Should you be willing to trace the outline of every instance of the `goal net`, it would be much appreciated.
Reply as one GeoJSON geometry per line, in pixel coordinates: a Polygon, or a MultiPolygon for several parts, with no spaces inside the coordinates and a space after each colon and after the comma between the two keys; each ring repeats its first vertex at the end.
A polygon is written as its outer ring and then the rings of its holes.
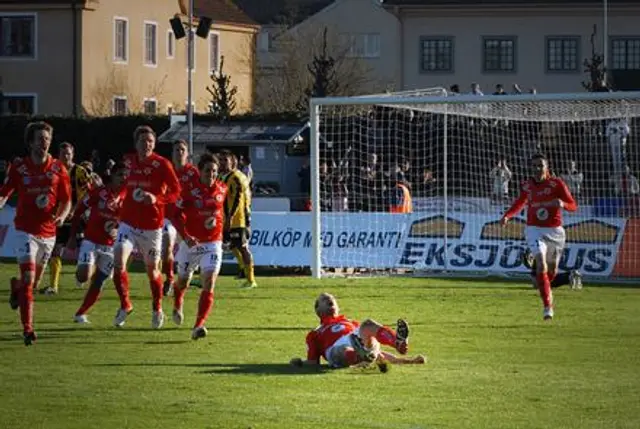
{"type": "Polygon", "coordinates": [[[499,224],[500,217],[517,196],[520,182],[530,175],[530,157],[539,151],[548,156],[553,173],[565,180],[579,203],[578,212],[564,214],[567,243],[559,270],[580,270],[584,276],[615,278],[640,278],[640,191],[637,180],[640,169],[640,93],[558,94],[491,96],[446,96],[446,91],[437,89],[432,92],[416,91],[371,96],[312,99],[312,270],[315,276],[330,272],[395,273],[420,273],[451,272],[477,274],[524,274],[522,258],[526,248],[524,212],[504,229],[499,224]]]}

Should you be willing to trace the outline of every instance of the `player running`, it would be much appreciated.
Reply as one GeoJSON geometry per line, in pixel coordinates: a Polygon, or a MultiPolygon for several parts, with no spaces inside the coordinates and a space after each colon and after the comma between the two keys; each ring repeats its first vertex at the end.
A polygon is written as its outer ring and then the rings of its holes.
{"type": "Polygon", "coordinates": [[[250,234],[251,212],[251,192],[248,181],[245,175],[237,169],[237,156],[228,150],[224,150],[219,153],[221,171],[224,183],[227,185],[228,191],[225,203],[225,225],[224,230],[225,236],[224,240],[229,246],[237,260],[241,270],[245,273],[246,280],[242,286],[246,288],[253,288],[257,286],[255,279],[253,257],[248,247],[248,241],[250,234]]]}
{"type": "Polygon", "coordinates": [[[522,183],[520,195],[504,215],[501,220],[502,225],[506,226],[509,220],[527,206],[527,217],[525,233],[528,247],[534,256],[537,273],[536,277],[538,288],[543,304],[543,320],[550,320],[554,317],[553,299],[551,289],[551,282],[556,276],[559,261],[565,245],[566,237],[565,231],[562,225],[562,209],[569,211],[577,211],[577,205],[573,197],[565,184],[560,178],[551,176],[547,158],[541,154],[537,154],[532,157],[533,178],[522,183]]]}
{"type": "MultiPolygon", "coordinates": [[[[82,200],[90,190],[93,182],[91,174],[82,166],[74,162],[75,148],[70,142],[63,142],[59,148],[59,159],[66,168],[70,178],[71,188],[72,213],[78,202],[82,200]]],[[[66,219],[62,226],[56,231],[56,242],[49,265],[50,284],[39,292],[48,295],[54,295],[58,293],[59,282],[62,269],[62,259],[65,244],[69,241],[71,228],[71,219],[66,219]]],[[[82,283],[77,285],[81,287],[82,283]]]]}
{"type": "MultiPolygon", "coordinates": [[[[171,211],[175,209],[175,205],[171,204],[166,207],[163,229],[162,242],[162,270],[165,277],[163,288],[163,295],[166,296],[170,295],[174,286],[174,250],[177,238],[177,232],[170,219],[172,217],[171,211]]],[[[199,178],[198,168],[192,164],[188,162],[189,153],[188,148],[188,143],[184,140],[176,140],[173,145],[172,161],[174,169],[179,180],[182,190],[191,189],[198,184],[199,178]]]]}
{"type": "Polygon", "coordinates": [[[129,278],[126,268],[126,262],[136,246],[144,260],[152,294],[152,328],[157,329],[161,328],[164,322],[164,314],[162,310],[162,278],[159,267],[162,242],[162,229],[165,205],[175,203],[180,194],[180,185],[173,168],[168,160],[154,153],[156,134],[150,126],[138,126],[134,132],[134,138],[136,153],[125,158],[125,165],[129,171],[125,182],[126,192],[121,213],[121,220],[114,250],[114,284],[120,299],[120,306],[113,321],[115,327],[122,327],[133,308],[129,295],[129,278]]]}
{"type": "Polygon", "coordinates": [[[125,195],[124,185],[126,178],[126,167],[123,162],[119,162],[113,168],[109,176],[104,177],[104,186],[95,189],[77,205],[72,220],[71,233],[65,248],[72,250],[77,247],[76,233],[85,225],[85,234],[79,252],[76,276],[78,282],[84,283],[90,280],[90,284],[82,304],[74,316],[74,321],[78,323],[90,323],[87,317],[87,313],[98,300],[105,281],[112,275],[114,258],[113,247],[117,235],[119,217],[125,195]],[[87,223],[82,222],[86,210],[91,211],[87,223]]]}
{"type": "Polygon", "coordinates": [[[220,162],[213,154],[204,153],[198,161],[199,181],[192,189],[183,188],[181,198],[176,205],[177,211],[174,217],[174,224],[183,239],[177,255],[178,277],[174,294],[173,321],[180,326],[184,320],[183,307],[183,299],[193,273],[199,266],[201,270],[202,288],[199,300],[197,316],[192,333],[192,339],[196,340],[207,336],[207,330],[204,325],[213,304],[215,283],[222,263],[222,250],[224,203],[227,192],[227,186],[217,179],[220,162]]]}
{"type": "Polygon", "coordinates": [[[71,210],[71,192],[69,175],[64,165],[49,154],[53,131],[52,127],[44,122],[33,122],[28,124],[25,130],[24,140],[30,154],[23,158],[17,158],[10,167],[4,184],[0,189],[0,209],[4,206],[12,193],[17,191],[18,199],[14,223],[16,231],[16,253],[20,271],[20,280],[11,278],[10,304],[13,309],[20,308],[20,314],[23,327],[23,337],[25,345],[31,345],[37,338],[33,325],[33,289],[41,277],[55,244],[56,229],[62,225],[71,210]]]}
{"type": "Polygon", "coordinates": [[[306,337],[307,353],[306,361],[300,358],[294,358],[289,362],[295,366],[318,366],[323,356],[332,368],[340,368],[365,365],[375,362],[379,364],[387,362],[394,364],[424,364],[426,360],[424,356],[418,355],[412,358],[403,358],[381,350],[380,345],[391,346],[404,356],[408,351],[409,326],[403,319],[398,320],[396,331],[370,319],[365,320],[362,324],[355,320],[349,319],[339,313],[339,308],[335,297],[327,293],[321,293],[315,302],[315,311],[320,320],[320,326],[309,332],[306,337]]]}
{"type": "MultiPolygon", "coordinates": [[[[564,272],[558,272],[554,278],[549,280],[551,289],[554,289],[568,284],[572,290],[581,290],[583,287],[581,271],[574,269],[573,270],[564,272]]],[[[534,256],[528,248],[522,256],[522,262],[524,266],[530,270],[530,275],[532,282],[532,288],[537,289],[537,267],[534,256]]]]}

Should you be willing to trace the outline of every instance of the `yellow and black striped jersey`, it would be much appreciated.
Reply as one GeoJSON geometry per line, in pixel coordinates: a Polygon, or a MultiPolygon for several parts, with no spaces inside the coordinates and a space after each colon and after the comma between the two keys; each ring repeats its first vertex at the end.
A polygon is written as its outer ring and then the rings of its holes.
{"type": "Polygon", "coordinates": [[[69,171],[69,175],[71,183],[72,195],[72,207],[75,207],[78,201],[82,201],[91,188],[92,180],[92,176],[85,168],[78,164],[74,164],[69,171]]]}
{"type": "Polygon", "coordinates": [[[250,227],[251,219],[251,191],[247,177],[240,170],[235,170],[223,177],[223,181],[227,186],[228,190],[225,202],[225,218],[230,229],[239,228],[246,228],[250,227]]]}

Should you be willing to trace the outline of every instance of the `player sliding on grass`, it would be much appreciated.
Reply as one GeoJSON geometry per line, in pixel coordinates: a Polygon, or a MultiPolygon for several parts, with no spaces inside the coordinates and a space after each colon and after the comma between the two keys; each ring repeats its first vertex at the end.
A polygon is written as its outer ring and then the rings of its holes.
{"type": "Polygon", "coordinates": [[[224,203],[227,192],[227,185],[217,179],[220,163],[214,155],[204,153],[198,161],[199,181],[193,188],[183,188],[181,198],[176,204],[176,209],[172,221],[183,240],[180,244],[177,256],[178,277],[174,294],[173,321],[179,325],[184,321],[183,304],[184,295],[194,271],[200,266],[201,272],[202,289],[199,300],[197,316],[192,333],[192,339],[196,340],[207,335],[205,323],[214,301],[214,287],[222,262],[222,244],[224,220],[224,203]]]}
{"type": "Polygon", "coordinates": [[[152,295],[152,329],[160,329],[164,322],[164,314],[162,310],[162,278],[159,267],[162,241],[162,230],[165,206],[176,202],[180,194],[180,184],[171,163],[163,157],[154,153],[156,134],[150,126],[138,126],[134,133],[136,153],[126,157],[124,161],[128,171],[125,186],[127,190],[121,213],[121,220],[114,250],[114,284],[120,299],[120,305],[113,323],[117,327],[123,326],[133,307],[129,297],[129,279],[125,264],[136,246],[143,257],[152,295]]]}
{"type": "Polygon", "coordinates": [[[360,324],[358,321],[349,319],[339,313],[339,308],[335,297],[327,293],[321,293],[315,302],[315,311],[320,320],[321,325],[308,333],[306,338],[307,350],[306,360],[299,358],[294,358],[289,362],[295,366],[318,366],[322,357],[334,368],[362,366],[375,362],[379,364],[386,362],[394,364],[424,364],[426,360],[424,356],[418,355],[412,358],[403,358],[381,350],[380,344],[393,347],[401,354],[406,354],[408,350],[409,327],[404,320],[398,320],[396,331],[369,319],[360,324]]]}
{"type": "Polygon", "coordinates": [[[502,226],[506,226],[509,220],[527,206],[527,217],[525,233],[528,247],[535,257],[537,286],[543,303],[543,318],[548,321],[554,317],[553,299],[551,288],[551,281],[556,277],[558,264],[564,248],[566,239],[565,231],[562,225],[562,209],[573,211],[577,210],[577,205],[566,185],[560,178],[551,176],[547,158],[541,154],[537,154],[532,157],[533,178],[522,183],[520,195],[501,219],[502,226]]]}
{"type": "Polygon", "coordinates": [[[20,314],[23,327],[23,337],[25,345],[31,345],[37,338],[33,328],[33,288],[40,278],[54,248],[56,239],[56,229],[62,225],[71,208],[71,195],[70,178],[64,165],[49,154],[49,150],[52,139],[53,129],[49,124],[42,122],[34,122],[27,125],[25,130],[24,141],[29,151],[29,156],[16,159],[10,167],[4,184],[0,189],[0,209],[5,205],[10,195],[15,191],[18,196],[15,220],[16,239],[16,253],[20,271],[20,280],[12,277],[10,303],[13,309],[20,308],[20,314]]]}
{"type": "Polygon", "coordinates": [[[72,221],[71,230],[66,248],[72,250],[76,248],[77,244],[76,237],[83,223],[83,216],[86,211],[90,210],[89,218],[85,225],[84,237],[79,252],[76,276],[78,282],[84,283],[90,280],[90,284],[82,304],[74,316],[74,321],[78,323],[89,323],[87,313],[93,305],[97,302],[104,283],[112,274],[114,257],[113,246],[117,235],[119,218],[125,193],[124,184],[126,177],[126,166],[121,161],[113,167],[110,175],[104,177],[105,186],[92,190],[90,194],[77,204],[72,221]]]}

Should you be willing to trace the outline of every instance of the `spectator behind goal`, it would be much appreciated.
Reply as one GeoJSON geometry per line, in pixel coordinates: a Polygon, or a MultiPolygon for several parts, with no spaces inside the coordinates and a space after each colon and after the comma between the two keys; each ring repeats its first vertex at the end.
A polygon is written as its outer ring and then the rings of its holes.
{"type": "Polygon", "coordinates": [[[404,174],[400,173],[395,173],[395,183],[391,183],[388,187],[388,197],[389,211],[392,213],[402,213],[404,214],[413,212],[412,199],[411,193],[407,185],[404,174]]]}

